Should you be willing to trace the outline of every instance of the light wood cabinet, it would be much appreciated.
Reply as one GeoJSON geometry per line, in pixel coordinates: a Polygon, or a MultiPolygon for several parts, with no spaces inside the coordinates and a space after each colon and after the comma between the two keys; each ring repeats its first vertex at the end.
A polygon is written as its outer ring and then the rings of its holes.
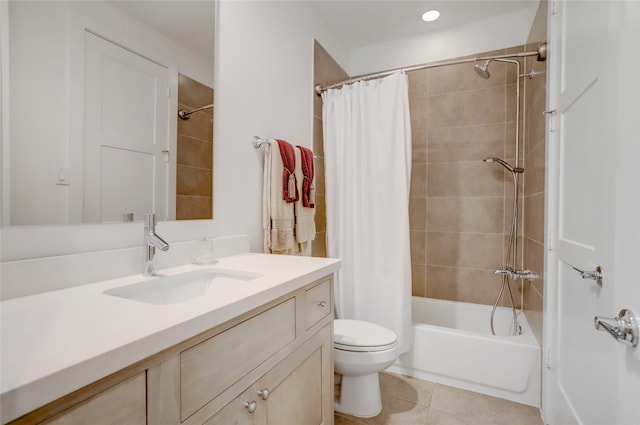
{"type": "Polygon", "coordinates": [[[11,424],[42,423],[58,425],[107,424],[188,425],[333,425],[333,365],[332,350],[333,306],[331,277],[326,277],[244,314],[62,398],[16,420],[11,424]]]}

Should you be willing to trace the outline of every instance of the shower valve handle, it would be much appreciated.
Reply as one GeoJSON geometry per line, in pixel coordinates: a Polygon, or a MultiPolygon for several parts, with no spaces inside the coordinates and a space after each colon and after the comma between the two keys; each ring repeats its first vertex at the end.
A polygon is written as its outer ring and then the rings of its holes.
{"type": "Polygon", "coordinates": [[[583,279],[595,280],[598,286],[602,287],[603,281],[602,283],[603,277],[602,268],[599,266],[597,266],[595,271],[587,271],[579,269],[575,267],[571,267],[578,272],[583,279]]]}
{"type": "Polygon", "coordinates": [[[639,333],[640,333],[638,320],[633,312],[627,309],[622,309],[616,318],[610,318],[598,316],[594,316],[594,325],[597,330],[603,330],[609,333],[616,340],[627,344],[633,347],[637,346],[640,338],[639,333]]]}

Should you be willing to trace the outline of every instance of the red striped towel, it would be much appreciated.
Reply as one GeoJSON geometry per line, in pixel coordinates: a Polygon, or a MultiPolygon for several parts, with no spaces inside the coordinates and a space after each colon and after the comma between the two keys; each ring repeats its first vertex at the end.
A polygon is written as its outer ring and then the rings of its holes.
{"type": "Polygon", "coordinates": [[[292,203],[299,200],[299,196],[296,178],[294,173],[295,169],[295,152],[293,146],[284,140],[276,139],[277,140],[284,168],[283,173],[283,198],[285,202],[292,203]]]}
{"type": "Polygon", "coordinates": [[[315,207],[315,189],[312,184],[314,176],[314,163],[313,152],[309,149],[298,144],[296,147],[301,151],[301,167],[304,177],[302,187],[302,201],[304,207],[313,208],[315,207]]]}

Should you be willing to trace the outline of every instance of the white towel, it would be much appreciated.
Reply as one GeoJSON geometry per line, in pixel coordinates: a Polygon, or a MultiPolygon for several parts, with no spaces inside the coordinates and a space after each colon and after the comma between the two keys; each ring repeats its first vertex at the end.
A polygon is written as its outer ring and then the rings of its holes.
{"type": "Polygon", "coordinates": [[[263,195],[263,213],[264,253],[285,254],[296,254],[300,250],[295,238],[295,216],[294,203],[288,203],[283,200],[283,192],[282,176],[284,168],[277,141],[271,139],[265,145],[263,195]]]}

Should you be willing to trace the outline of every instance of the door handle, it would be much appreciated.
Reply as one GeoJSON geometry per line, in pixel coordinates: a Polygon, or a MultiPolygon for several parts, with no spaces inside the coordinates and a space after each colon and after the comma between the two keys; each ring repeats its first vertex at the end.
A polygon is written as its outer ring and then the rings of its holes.
{"type": "Polygon", "coordinates": [[[597,266],[595,271],[588,271],[582,270],[572,266],[573,269],[578,272],[583,279],[586,279],[595,280],[598,286],[602,288],[602,283],[603,277],[602,268],[599,266],[597,266]]]}
{"type": "Polygon", "coordinates": [[[607,332],[615,339],[633,347],[637,347],[639,340],[639,330],[638,319],[632,311],[627,309],[622,309],[616,318],[610,318],[598,316],[594,316],[594,323],[596,330],[602,330],[607,332]]]}

